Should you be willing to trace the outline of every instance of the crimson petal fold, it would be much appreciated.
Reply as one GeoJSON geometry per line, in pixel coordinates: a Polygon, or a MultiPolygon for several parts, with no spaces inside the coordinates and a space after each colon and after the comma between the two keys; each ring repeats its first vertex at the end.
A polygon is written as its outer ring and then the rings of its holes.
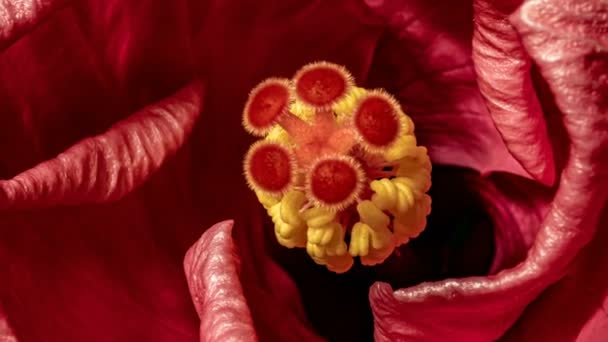
{"type": "Polygon", "coordinates": [[[464,340],[469,341],[489,341],[498,339],[515,321],[527,305],[548,286],[561,278],[576,255],[592,238],[596,230],[600,212],[606,201],[606,171],[608,167],[608,123],[606,94],[608,89],[607,39],[605,35],[607,25],[605,18],[608,5],[603,1],[550,1],[533,0],[525,2],[510,18],[522,38],[523,44],[539,68],[555,96],[558,107],[564,115],[563,122],[571,141],[569,160],[562,174],[556,195],[535,242],[524,262],[512,269],[506,270],[494,276],[428,283],[394,292],[388,284],[377,283],[370,289],[370,301],[375,317],[375,336],[378,341],[413,339],[420,341],[464,340]]]}
{"type": "Polygon", "coordinates": [[[57,205],[104,202],[120,199],[140,185],[162,166],[164,161],[181,147],[190,133],[200,113],[202,104],[202,84],[196,81],[178,91],[173,95],[159,102],[144,108],[128,118],[117,123],[103,134],[82,140],[55,158],[41,163],[9,180],[0,180],[0,208],[30,208],[57,205]]]}
{"type": "Polygon", "coordinates": [[[258,341],[251,316],[239,279],[238,271],[239,260],[235,253],[235,247],[231,236],[233,221],[224,221],[213,226],[204,233],[195,245],[188,250],[184,260],[184,268],[193,302],[201,320],[200,333],[200,341],[258,341]]]}
{"type": "MultiPolygon", "coordinates": [[[[507,18],[509,7],[502,3],[499,9],[497,1],[477,0],[474,2],[475,14],[475,23],[473,37],[473,57],[479,88],[486,101],[490,113],[510,152],[534,178],[547,185],[552,185],[555,180],[555,168],[553,154],[549,141],[546,124],[540,104],[535,94],[530,74],[531,60],[522,46],[517,33],[507,18]]],[[[513,5],[517,1],[506,1],[513,5]]]]}
{"type": "Polygon", "coordinates": [[[437,164],[461,166],[473,169],[485,175],[498,171],[512,173],[528,178],[533,178],[512,155],[491,118],[479,88],[472,58],[471,37],[473,30],[473,15],[470,2],[455,3],[449,0],[430,1],[416,0],[365,0],[370,10],[385,20],[387,27],[386,33],[378,45],[367,85],[384,88],[396,96],[416,125],[416,135],[420,144],[427,147],[432,161],[437,164]]]}

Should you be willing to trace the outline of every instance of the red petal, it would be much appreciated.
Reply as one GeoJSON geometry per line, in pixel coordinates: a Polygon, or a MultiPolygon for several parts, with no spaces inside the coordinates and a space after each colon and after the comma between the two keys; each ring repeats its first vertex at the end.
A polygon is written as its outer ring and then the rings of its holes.
{"type": "Polygon", "coordinates": [[[265,249],[264,232],[254,223],[245,231],[239,230],[236,247],[231,237],[233,221],[226,221],[215,225],[205,232],[200,239],[186,254],[184,265],[192,297],[201,321],[201,341],[223,341],[236,338],[240,341],[257,340],[257,334],[264,341],[279,341],[293,339],[304,341],[320,341],[303,322],[304,317],[296,287],[280,268],[271,260],[265,249]],[[244,261],[242,267],[237,252],[244,261]],[[242,241],[246,236],[248,241],[242,241]]]}
{"type": "Polygon", "coordinates": [[[516,31],[507,19],[508,11],[515,9],[502,2],[500,9],[496,1],[478,0],[474,2],[475,12],[475,24],[473,38],[473,54],[480,90],[484,96],[493,120],[511,152],[527,171],[537,179],[547,185],[552,185],[555,179],[555,168],[552,150],[548,139],[546,123],[538,100],[535,93],[530,75],[531,62],[520,41],[516,31]]]}
{"type": "Polygon", "coordinates": [[[241,280],[243,284],[245,295],[252,311],[254,324],[261,341],[285,341],[289,340],[310,341],[320,341],[321,339],[316,335],[306,317],[299,289],[283,268],[273,259],[272,248],[277,245],[272,227],[263,224],[261,215],[262,209],[249,209],[249,216],[248,225],[234,231],[234,238],[243,261],[241,280]]]}
{"type": "Polygon", "coordinates": [[[251,317],[238,276],[238,259],[235,254],[231,234],[233,221],[226,221],[217,224],[206,231],[195,245],[190,248],[185,256],[184,267],[193,301],[201,321],[200,332],[200,341],[225,341],[235,339],[239,341],[258,341],[251,317]]]}
{"type": "Polygon", "coordinates": [[[608,70],[605,55],[597,52],[597,46],[607,47],[601,34],[605,29],[599,16],[607,11],[605,2],[543,1],[527,1],[512,19],[523,38],[524,46],[536,62],[555,95],[557,103],[564,115],[564,125],[571,138],[570,157],[562,175],[558,191],[526,261],[512,269],[504,271],[493,277],[452,280],[421,285],[393,292],[388,285],[379,283],[371,289],[370,298],[376,319],[376,338],[381,341],[408,338],[417,338],[429,341],[457,340],[484,341],[498,339],[517,318],[528,304],[548,286],[566,274],[569,264],[585,244],[592,238],[597,226],[599,215],[606,199],[606,174],[608,155],[608,135],[597,133],[605,131],[607,124],[605,95],[607,90],[608,70]]]}
{"type": "Polygon", "coordinates": [[[155,171],[160,167],[167,157],[173,154],[184,142],[192,129],[201,109],[201,98],[202,88],[200,84],[193,83],[163,101],[145,108],[129,118],[118,123],[101,135],[83,140],[55,158],[45,162],[7,181],[0,181],[0,208],[17,208],[106,201],[119,199],[140,185],[155,171]]]}
{"type": "Polygon", "coordinates": [[[504,342],[529,341],[538,340],[541,336],[543,340],[559,342],[582,342],[605,341],[608,334],[608,278],[604,272],[598,271],[598,268],[608,264],[608,253],[605,248],[608,241],[608,222],[608,211],[604,211],[603,218],[598,226],[604,229],[599,229],[591,244],[579,255],[564,278],[549,288],[535,301],[530,305],[504,338],[504,342]]]}
{"type": "Polygon", "coordinates": [[[405,110],[412,118],[416,125],[416,134],[421,144],[428,146],[431,158],[435,163],[456,165],[472,168],[484,174],[494,171],[505,171],[523,176],[530,177],[507,149],[490,116],[479,90],[471,57],[472,13],[469,4],[455,5],[453,1],[409,1],[393,0],[379,1],[367,0],[368,5],[385,19],[390,28],[388,34],[380,41],[370,73],[369,83],[373,86],[382,87],[397,96],[405,110]]]}
{"type": "Polygon", "coordinates": [[[34,27],[47,17],[51,13],[65,4],[67,0],[22,0],[18,1],[12,0],[0,0],[0,49],[3,49],[15,41],[21,36],[34,27]]]}
{"type": "Polygon", "coordinates": [[[494,174],[484,181],[478,179],[474,182],[467,182],[473,191],[477,191],[484,202],[486,211],[492,220],[493,226],[495,246],[494,257],[489,273],[493,274],[516,265],[525,259],[527,251],[533,244],[543,219],[548,211],[553,193],[549,190],[535,182],[504,174],[494,174]]]}

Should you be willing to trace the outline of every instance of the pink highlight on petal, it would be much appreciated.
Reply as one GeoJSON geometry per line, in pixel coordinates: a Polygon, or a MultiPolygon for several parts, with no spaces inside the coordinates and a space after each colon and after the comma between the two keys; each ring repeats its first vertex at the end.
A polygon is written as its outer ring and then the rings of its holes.
{"type": "Polygon", "coordinates": [[[0,50],[4,49],[20,38],[24,34],[29,30],[36,26],[40,22],[45,19],[48,15],[68,2],[67,0],[0,0],[0,50]]]}
{"type": "Polygon", "coordinates": [[[552,185],[555,180],[555,166],[552,149],[548,137],[546,124],[540,104],[535,93],[530,75],[531,62],[519,39],[517,32],[507,20],[507,6],[515,10],[516,2],[508,6],[503,3],[501,9],[496,2],[485,0],[476,0],[474,4],[475,12],[475,22],[473,38],[473,59],[480,90],[485,99],[490,113],[510,152],[534,178],[546,185],[552,185]]]}
{"type": "Polygon", "coordinates": [[[17,342],[17,339],[8,323],[6,316],[1,307],[0,308],[0,342],[17,342]]]}
{"type": "Polygon", "coordinates": [[[82,140],[55,158],[44,162],[8,180],[0,180],[0,208],[27,208],[88,202],[100,202],[117,200],[132,191],[150,177],[185,141],[192,129],[201,110],[202,102],[202,85],[198,82],[194,82],[180,90],[170,97],[144,108],[130,117],[116,124],[103,134],[82,140]]]}
{"type": "Polygon", "coordinates": [[[608,47],[601,34],[606,28],[601,19],[602,13],[608,13],[608,4],[603,1],[550,1],[532,0],[527,2],[510,18],[522,38],[524,46],[533,59],[555,95],[557,104],[564,115],[563,123],[571,139],[569,160],[562,174],[556,196],[541,226],[538,236],[525,261],[516,267],[490,277],[480,277],[423,284],[393,292],[388,284],[376,283],[370,291],[370,301],[375,317],[375,336],[378,341],[413,339],[429,341],[461,340],[466,341],[486,341],[498,339],[515,321],[527,305],[549,286],[564,276],[576,255],[594,236],[601,211],[607,199],[608,137],[606,130],[608,126],[608,104],[602,95],[608,93],[608,61],[599,56],[598,46],[605,51],[608,47]]]}
{"type": "Polygon", "coordinates": [[[233,221],[224,221],[213,226],[204,233],[196,244],[189,249],[184,260],[184,267],[191,295],[198,314],[201,320],[200,333],[200,340],[209,342],[218,341],[258,341],[249,309],[243,293],[237,269],[239,262],[234,250],[234,244],[231,236],[233,221]]]}

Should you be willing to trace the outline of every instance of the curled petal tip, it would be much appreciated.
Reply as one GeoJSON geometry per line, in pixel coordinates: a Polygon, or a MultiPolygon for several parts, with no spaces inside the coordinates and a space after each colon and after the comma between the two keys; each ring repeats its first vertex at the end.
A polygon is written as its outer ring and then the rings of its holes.
{"type": "Polygon", "coordinates": [[[10,0],[0,0],[0,12],[2,16],[0,24],[0,51],[5,49],[44,20],[54,11],[66,5],[69,0],[22,0],[18,1],[10,0]]]}
{"type": "Polygon", "coordinates": [[[194,82],[179,90],[171,96],[144,108],[114,125],[103,134],[80,141],[55,158],[43,162],[11,179],[1,182],[3,196],[0,201],[4,201],[6,206],[24,208],[81,203],[101,202],[120,199],[147,180],[172,155],[181,147],[191,132],[200,113],[202,104],[202,90],[200,82],[194,82]]]}
{"type": "Polygon", "coordinates": [[[234,222],[229,219],[213,226],[203,233],[201,237],[188,251],[184,259],[184,267],[191,296],[200,319],[200,337],[202,341],[225,341],[229,340],[248,341],[257,341],[256,334],[238,274],[238,259],[234,251],[234,246],[231,234],[234,222]]]}

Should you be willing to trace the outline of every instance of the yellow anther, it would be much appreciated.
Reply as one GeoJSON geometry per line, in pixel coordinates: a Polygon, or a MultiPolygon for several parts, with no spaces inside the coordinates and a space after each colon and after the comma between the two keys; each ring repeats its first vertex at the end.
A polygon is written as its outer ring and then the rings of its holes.
{"type": "Polygon", "coordinates": [[[384,156],[387,161],[391,162],[399,160],[407,156],[415,154],[416,146],[416,139],[414,135],[403,135],[398,138],[398,142],[384,153],[384,156]]]}
{"type": "MultiPolygon", "coordinates": [[[[308,254],[312,257],[314,261],[331,269],[336,272],[334,269],[339,270],[346,266],[348,262],[344,257],[347,253],[347,247],[344,241],[345,230],[343,226],[336,221],[335,214],[327,210],[320,208],[312,208],[303,212],[301,216],[306,222],[308,226],[307,242],[306,247],[308,254]]],[[[345,268],[342,272],[347,271],[345,268]]]]}
{"type": "Polygon", "coordinates": [[[358,87],[352,87],[352,89],[349,93],[345,98],[334,105],[332,109],[333,109],[337,116],[338,121],[341,122],[345,119],[349,117],[352,113],[359,99],[367,93],[366,89],[358,87]]]}
{"type": "Polygon", "coordinates": [[[259,202],[263,205],[266,210],[268,210],[273,206],[279,202],[280,202],[281,198],[270,194],[259,191],[255,191],[255,193],[257,197],[259,202]]]}
{"type": "Polygon", "coordinates": [[[393,228],[397,246],[407,242],[411,238],[417,237],[425,228],[427,219],[426,218],[431,209],[431,197],[425,194],[415,203],[417,204],[407,211],[398,215],[396,215],[393,221],[393,228]]]}
{"type": "Polygon", "coordinates": [[[359,222],[352,227],[351,238],[349,252],[351,256],[355,257],[359,256],[363,265],[371,266],[383,262],[393,251],[395,246],[393,236],[386,226],[380,230],[373,229],[369,225],[359,222]]]}
{"type": "Polygon", "coordinates": [[[404,212],[414,205],[417,197],[412,187],[408,186],[408,180],[402,177],[398,177],[393,179],[381,179],[371,183],[371,189],[375,192],[372,197],[372,201],[376,206],[382,210],[387,210],[396,215],[404,212]]]}
{"type": "Polygon", "coordinates": [[[397,172],[397,176],[410,176],[413,174],[419,173],[424,170],[430,172],[431,170],[431,164],[428,155],[426,147],[417,146],[412,152],[412,154],[400,160],[399,165],[397,172]]]}
{"type": "Polygon", "coordinates": [[[307,235],[306,224],[304,220],[299,215],[299,211],[305,201],[305,197],[301,192],[295,191],[289,191],[280,202],[272,206],[268,211],[275,225],[275,235],[280,244],[289,248],[306,246],[307,235]]]}
{"type": "Polygon", "coordinates": [[[332,212],[323,208],[315,207],[304,211],[301,216],[306,222],[307,220],[308,225],[314,227],[318,227],[326,225],[335,220],[335,213],[332,212]]]}
{"type": "Polygon", "coordinates": [[[349,249],[349,253],[354,257],[358,256],[361,257],[361,263],[365,265],[374,265],[382,262],[391,254],[395,246],[393,235],[388,228],[391,219],[370,201],[363,201],[357,207],[361,222],[355,224],[351,232],[351,237],[349,249]]]}
{"type": "Polygon", "coordinates": [[[357,210],[360,217],[360,221],[368,225],[375,230],[381,230],[388,227],[388,225],[390,222],[390,218],[385,214],[375,205],[371,201],[367,200],[363,201],[357,205],[357,210]]]}
{"type": "Polygon", "coordinates": [[[333,222],[326,226],[314,228],[309,227],[308,232],[307,250],[311,256],[318,258],[322,258],[326,256],[344,255],[347,249],[344,241],[344,228],[338,222],[333,222]]]}
{"type": "Polygon", "coordinates": [[[282,128],[277,126],[278,127],[273,127],[265,138],[267,141],[271,141],[281,143],[287,145],[291,143],[291,139],[288,133],[282,128]]]}
{"type": "Polygon", "coordinates": [[[299,211],[307,200],[303,192],[297,191],[289,191],[283,198],[281,202],[282,203],[281,210],[281,217],[283,221],[291,225],[300,226],[305,224],[304,220],[300,216],[299,211]]]}
{"type": "Polygon", "coordinates": [[[347,253],[337,256],[330,256],[320,259],[312,257],[312,258],[317,264],[326,266],[330,271],[337,273],[343,273],[349,270],[354,264],[353,257],[347,253]]]}
{"type": "Polygon", "coordinates": [[[291,105],[289,109],[291,113],[292,113],[304,120],[310,122],[314,118],[315,114],[315,109],[311,107],[306,105],[299,101],[294,101],[291,105]]]}

